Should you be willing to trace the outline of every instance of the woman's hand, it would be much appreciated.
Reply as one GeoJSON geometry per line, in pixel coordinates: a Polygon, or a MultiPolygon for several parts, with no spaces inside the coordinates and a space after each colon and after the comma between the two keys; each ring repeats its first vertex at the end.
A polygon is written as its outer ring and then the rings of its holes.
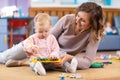
{"type": "Polygon", "coordinates": [[[54,64],[58,67],[64,66],[63,65],[64,63],[68,61],[68,62],[72,60],[73,56],[68,54],[63,54],[65,55],[60,56],[61,60],[61,62],[57,63],[54,64]]]}

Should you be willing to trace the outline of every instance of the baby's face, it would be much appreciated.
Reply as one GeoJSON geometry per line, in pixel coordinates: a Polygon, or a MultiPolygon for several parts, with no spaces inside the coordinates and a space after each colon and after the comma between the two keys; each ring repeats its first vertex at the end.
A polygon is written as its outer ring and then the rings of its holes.
{"type": "Polygon", "coordinates": [[[38,26],[40,27],[36,27],[35,30],[35,31],[37,35],[40,39],[44,39],[47,38],[47,37],[50,33],[50,29],[51,25],[50,24],[46,22],[46,24],[40,25],[38,26]]]}

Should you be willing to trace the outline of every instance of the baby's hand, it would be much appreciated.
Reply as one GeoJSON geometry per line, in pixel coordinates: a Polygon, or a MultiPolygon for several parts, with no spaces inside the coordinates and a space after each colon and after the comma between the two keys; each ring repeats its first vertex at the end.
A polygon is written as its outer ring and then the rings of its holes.
{"type": "Polygon", "coordinates": [[[30,55],[34,55],[38,53],[39,51],[39,49],[35,46],[33,47],[32,47],[26,50],[26,54],[27,53],[30,55]]]}
{"type": "Polygon", "coordinates": [[[59,58],[58,55],[52,54],[48,57],[51,59],[58,59],[59,58]]]}
{"type": "Polygon", "coordinates": [[[32,47],[32,50],[34,54],[40,53],[39,52],[39,48],[36,46],[32,47]]]}
{"type": "Polygon", "coordinates": [[[39,54],[33,54],[33,56],[41,58],[42,58],[44,57],[39,54]]]}

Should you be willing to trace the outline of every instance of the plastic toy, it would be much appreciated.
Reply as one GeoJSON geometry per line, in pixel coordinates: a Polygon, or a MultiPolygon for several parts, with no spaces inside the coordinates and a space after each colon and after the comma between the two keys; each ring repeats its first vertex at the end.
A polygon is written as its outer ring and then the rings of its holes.
{"type": "Polygon", "coordinates": [[[117,51],[116,54],[118,58],[119,60],[120,58],[120,51],[117,51]]]}
{"type": "Polygon", "coordinates": [[[60,80],[65,80],[65,74],[63,73],[61,74],[60,75],[60,80]]]}
{"type": "Polygon", "coordinates": [[[104,64],[112,64],[112,62],[101,62],[104,64]]]}
{"type": "Polygon", "coordinates": [[[63,76],[59,78],[61,79],[59,80],[65,80],[65,77],[63,76]]]}
{"type": "Polygon", "coordinates": [[[103,68],[104,66],[105,65],[101,62],[95,62],[91,64],[90,68],[103,68]]]}
{"type": "Polygon", "coordinates": [[[38,62],[36,61],[45,62],[61,62],[61,59],[54,59],[42,58],[31,58],[30,61],[33,62],[38,62]]]}
{"type": "Polygon", "coordinates": [[[102,55],[101,54],[100,59],[105,60],[107,60],[111,59],[111,55],[102,55]]]}
{"type": "Polygon", "coordinates": [[[81,78],[83,77],[79,74],[73,74],[69,77],[72,78],[74,78],[79,79],[77,78],[81,78]]]}
{"type": "Polygon", "coordinates": [[[115,57],[113,57],[112,60],[118,62],[120,62],[120,59],[115,57]]]}

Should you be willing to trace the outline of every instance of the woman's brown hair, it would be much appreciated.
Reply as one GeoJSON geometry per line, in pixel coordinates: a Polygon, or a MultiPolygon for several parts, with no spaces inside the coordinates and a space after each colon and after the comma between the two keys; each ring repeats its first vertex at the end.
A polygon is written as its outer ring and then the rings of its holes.
{"type": "Polygon", "coordinates": [[[76,10],[76,14],[77,16],[78,12],[82,11],[86,12],[90,14],[90,18],[91,32],[93,36],[93,41],[95,42],[99,40],[99,37],[103,37],[104,35],[104,31],[103,20],[103,16],[102,7],[93,2],[88,2],[81,4],[76,10]]]}

